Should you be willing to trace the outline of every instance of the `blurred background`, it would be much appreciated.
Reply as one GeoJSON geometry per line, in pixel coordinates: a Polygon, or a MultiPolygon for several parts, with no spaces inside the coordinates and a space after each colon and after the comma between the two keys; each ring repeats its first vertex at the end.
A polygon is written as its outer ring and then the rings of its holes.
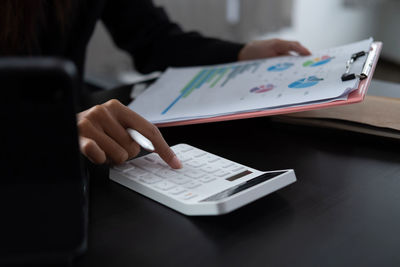
{"type": "MultiPolygon", "coordinates": [[[[181,25],[184,30],[195,30],[205,35],[243,43],[257,39],[279,38],[299,41],[312,50],[316,50],[344,44],[364,39],[371,36],[375,39],[384,43],[382,54],[373,78],[386,81],[400,83],[400,15],[400,1],[394,0],[250,0],[154,0],[155,4],[164,7],[171,19],[181,25]]],[[[86,71],[86,80],[93,84],[102,88],[111,88],[132,82],[143,76],[135,71],[131,58],[125,53],[117,49],[114,45],[103,25],[99,23],[89,44],[87,56],[86,71]],[[97,55],[108,55],[101,58],[97,55]]]]}

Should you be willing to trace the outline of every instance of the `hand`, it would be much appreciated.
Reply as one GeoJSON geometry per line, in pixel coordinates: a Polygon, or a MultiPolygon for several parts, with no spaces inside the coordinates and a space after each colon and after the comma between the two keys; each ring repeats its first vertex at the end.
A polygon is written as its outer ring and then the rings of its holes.
{"type": "Polygon", "coordinates": [[[288,41],[277,39],[273,39],[269,40],[265,40],[255,41],[249,43],[243,47],[239,53],[238,59],[239,61],[244,60],[251,60],[265,58],[280,56],[289,55],[291,54],[288,52],[295,52],[301,55],[309,55],[311,54],[309,50],[303,46],[299,42],[293,41],[288,41]]]}
{"type": "Polygon", "coordinates": [[[93,162],[97,164],[101,164],[110,161],[115,164],[120,164],[128,159],[137,155],[140,151],[139,145],[131,138],[126,129],[131,128],[137,130],[151,141],[155,147],[155,151],[171,168],[181,168],[182,166],[180,162],[163,138],[158,128],[133,111],[116,100],[111,100],[103,104],[95,106],[77,115],[79,134],[81,152],[93,162]]]}

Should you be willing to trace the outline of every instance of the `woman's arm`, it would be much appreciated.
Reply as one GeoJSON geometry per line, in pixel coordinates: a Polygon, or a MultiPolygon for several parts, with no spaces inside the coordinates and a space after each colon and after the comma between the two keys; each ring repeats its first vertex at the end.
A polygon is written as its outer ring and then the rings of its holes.
{"type": "Polygon", "coordinates": [[[155,7],[151,0],[108,0],[103,11],[102,19],[112,36],[116,44],[121,48],[127,51],[133,56],[135,65],[138,70],[145,73],[159,70],[163,70],[170,66],[182,66],[205,65],[232,62],[239,60],[245,60],[285,55],[292,51],[296,52],[302,55],[310,55],[309,51],[297,42],[286,41],[277,39],[251,42],[245,45],[221,40],[214,38],[207,38],[195,32],[185,32],[176,24],[170,21],[167,15],[162,8],[155,7]]]}
{"type": "Polygon", "coordinates": [[[170,66],[184,66],[214,64],[237,61],[239,52],[243,48],[243,44],[234,43],[213,38],[207,38],[195,32],[185,32],[176,24],[170,21],[167,15],[162,8],[154,6],[151,0],[108,0],[103,10],[102,20],[113,38],[117,46],[130,53],[134,59],[135,67],[141,72],[147,73],[157,70],[163,70],[170,66]]]}

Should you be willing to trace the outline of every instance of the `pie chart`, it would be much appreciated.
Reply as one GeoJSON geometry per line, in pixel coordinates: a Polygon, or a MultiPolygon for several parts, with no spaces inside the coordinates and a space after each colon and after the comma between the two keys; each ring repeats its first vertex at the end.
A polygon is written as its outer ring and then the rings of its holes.
{"type": "Polygon", "coordinates": [[[265,84],[267,85],[262,85],[255,87],[251,89],[250,90],[251,93],[262,93],[270,91],[274,89],[276,87],[272,84],[265,84]]]}
{"type": "Polygon", "coordinates": [[[288,69],[295,64],[287,62],[285,63],[279,63],[271,66],[266,70],[273,72],[278,72],[283,71],[288,69]]]}
{"type": "Polygon", "coordinates": [[[306,88],[313,86],[317,84],[324,79],[320,78],[319,78],[315,76],[310,76],[307,78],[303,78],[296,81],[288,85],[289,88],[297,89],[306,88]]]}
{"type": "Polygon", "coordinates": [[[303,67],[315,67],[320,66],[326,64],[331,61],[334,57],[331,57],[327,55],[323,55],[325,56],[315,58],[311,60],[309,60],[303,63],[303,67]]]}

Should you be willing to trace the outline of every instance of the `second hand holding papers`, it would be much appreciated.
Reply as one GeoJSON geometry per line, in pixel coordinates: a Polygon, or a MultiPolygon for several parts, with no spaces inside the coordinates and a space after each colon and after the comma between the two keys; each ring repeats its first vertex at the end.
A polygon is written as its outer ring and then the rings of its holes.
{"type": "MultiPolygon", "coordinates": [[[[346,100],[349,93],[358,88],[359,79],[342,82],[341,77],[345,69],[345,64],[352,54],[362,51],[369,51],[373,40],[371,38],[360,42],[334,48],[319,51],[310,56],[288,56],[208,66],[176,68],[168,68],[161,77],[134,101],[128,105],[133,110],[154,124],[196,119],[207,118],[240,113],[282,108],[329,102],[339,100],[346,100]]],[[[356,73],[361,73],[366,56],[363,60],[355,61],[351,69],[356,73]]]]}

